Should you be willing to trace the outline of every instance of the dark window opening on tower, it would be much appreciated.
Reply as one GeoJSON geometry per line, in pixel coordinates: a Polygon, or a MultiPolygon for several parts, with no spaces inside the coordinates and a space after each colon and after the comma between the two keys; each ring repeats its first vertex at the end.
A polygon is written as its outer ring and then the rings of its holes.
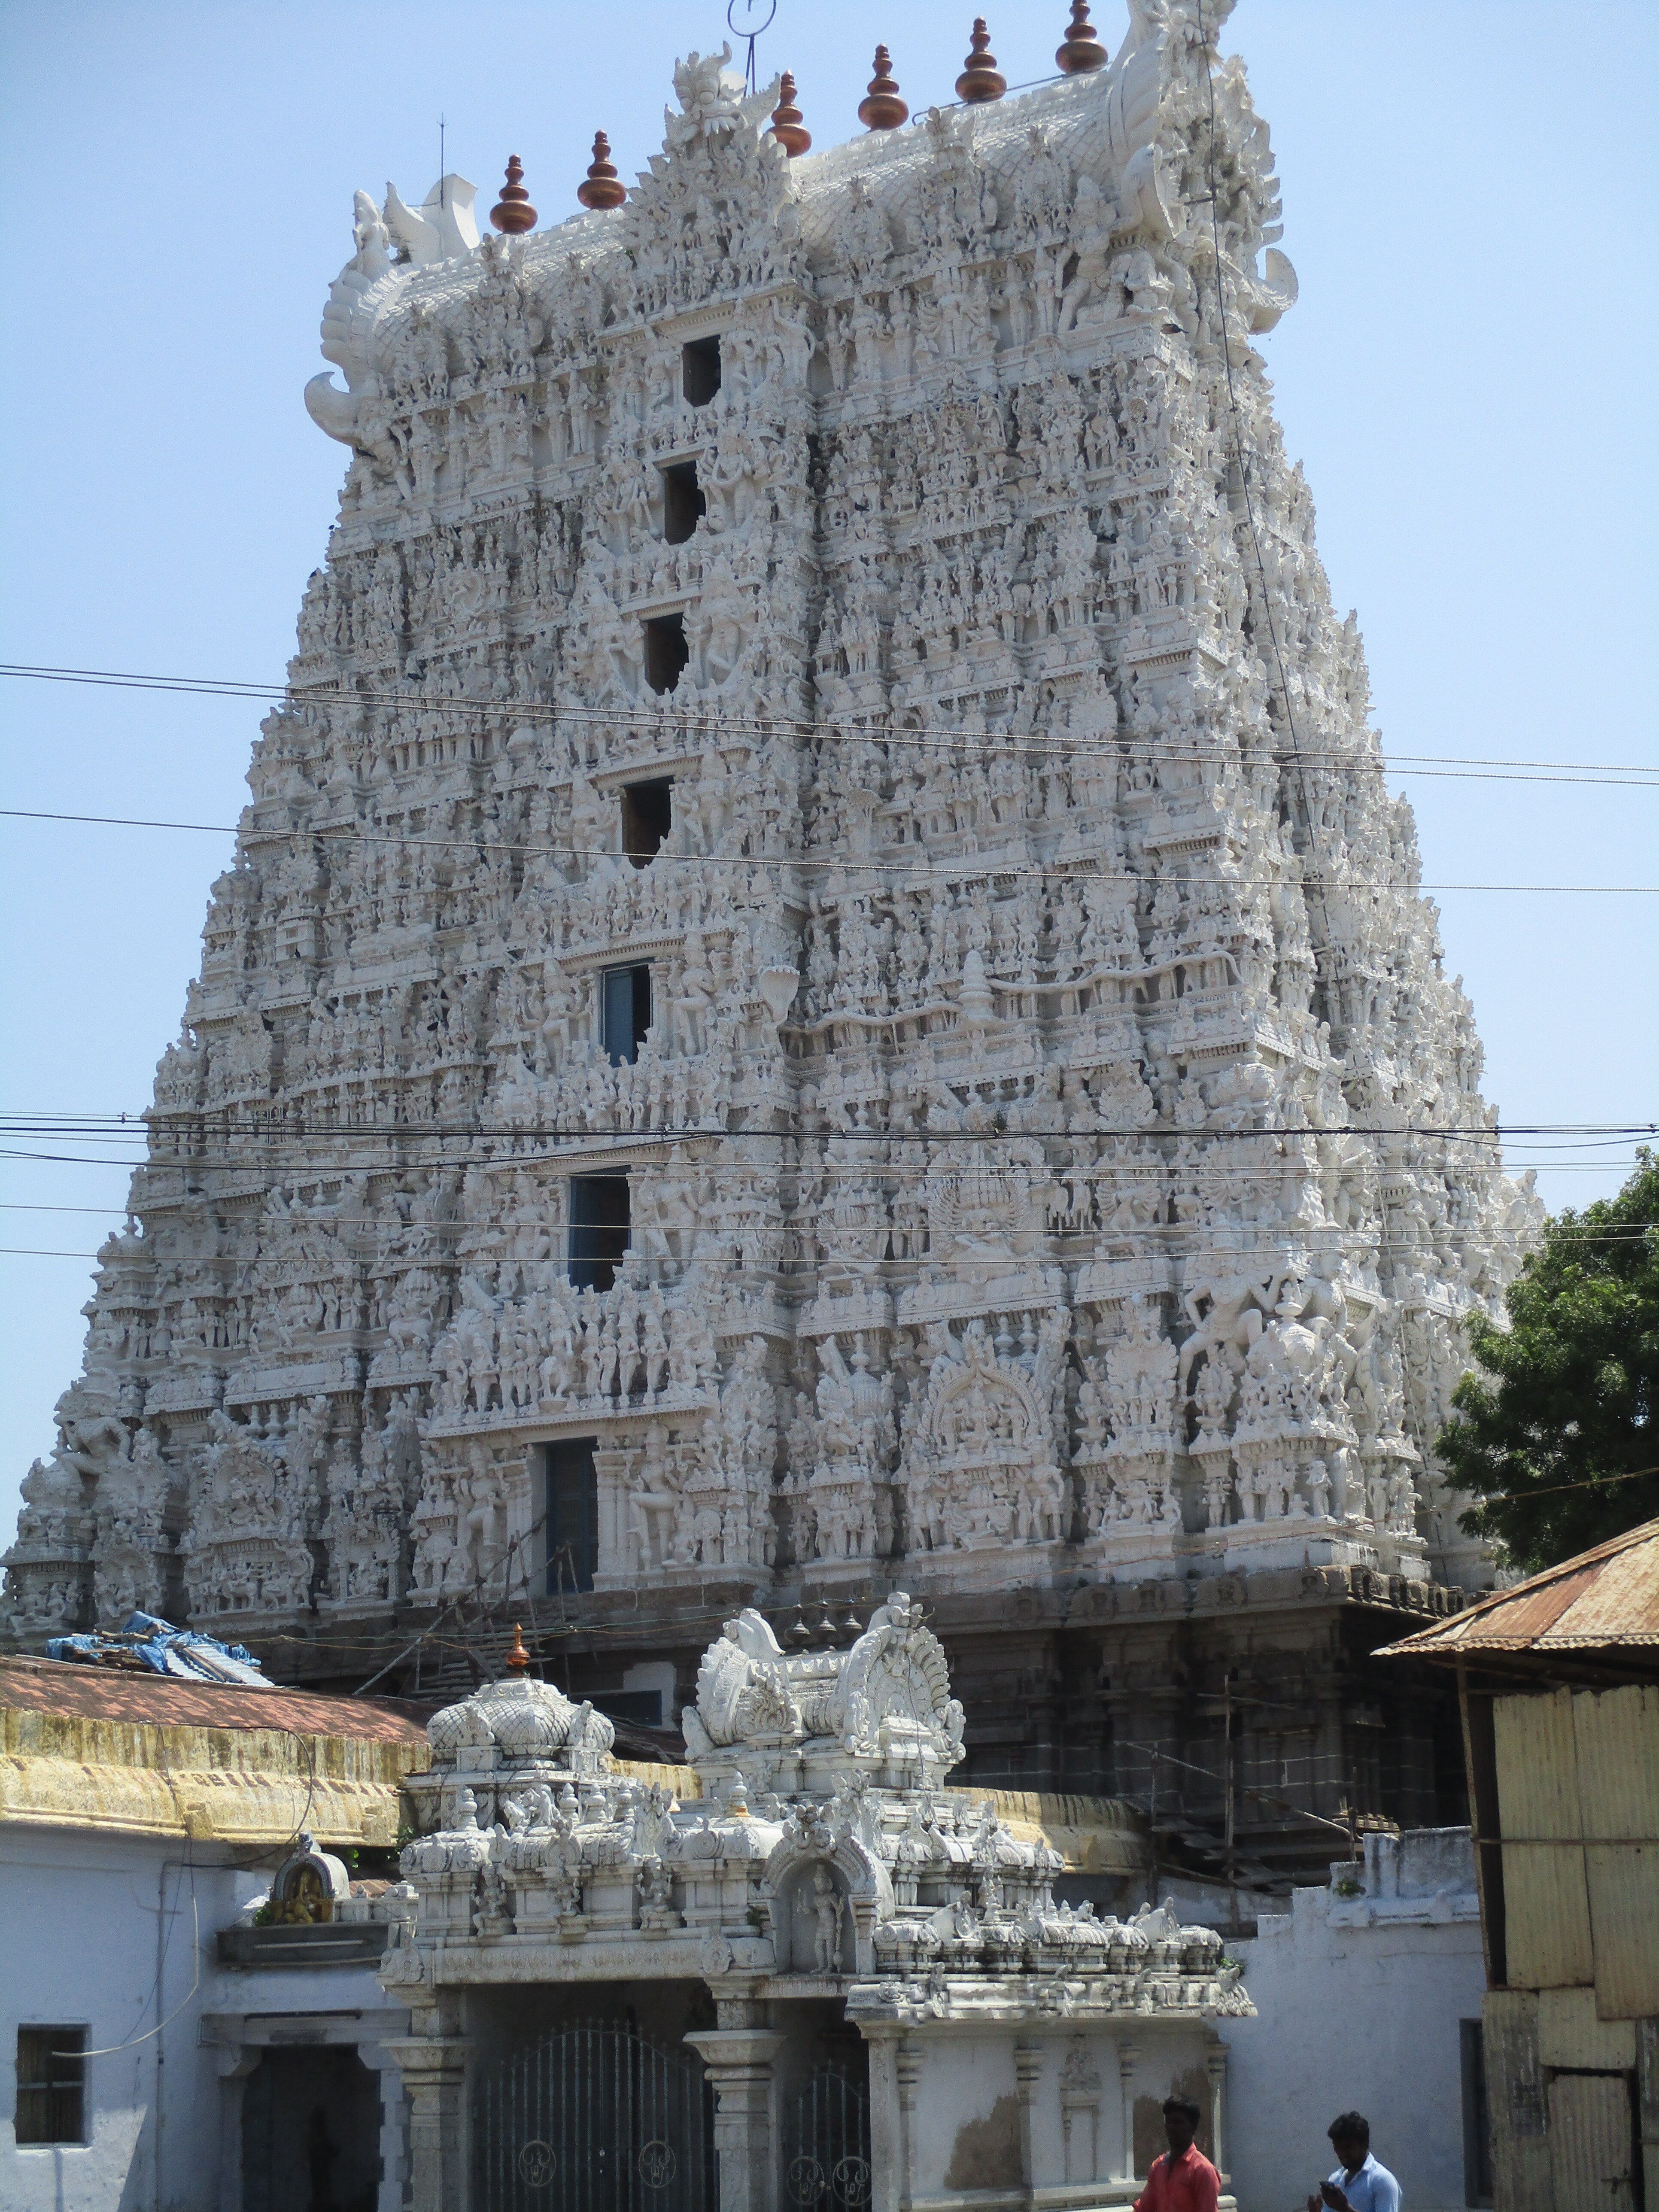
{"type": "Polygon", "coordinates": [[[694,407],[709,404],[721,388],[720,338],[717,334],[685,343],[683,347],[683,389],[687,402],[694,407]]]}
{"type": "Polygon", "coordinates": [[[645,672],[648,685],[655,693],[672,693],[690,657],[683,612],[648,619],[644,623],[645,643],[645,672]]]}
{"type": "Polygon", "coordinates": [[[640,964],[605,969],[602,977],[602,1016],[604,1047],[611,1065],[634,1064],[652,1021],[652,998],[649,964],[640,964]]]}
{"type": "Polygon", "coordinates": [[[623,850],[635,866],[642,868],[659,851],[672,828],[672,779],[657,779],[623,787],[621,793],[622,822],[623,850]]]}
{"type": "Polygon", "coordinates": [[[598,1563],[597,1477],[594,1457],[595,1438],[556,1441],[544,1447],[544,1484],[546,1590],[550,1596],[568,1589],[591,1590],[598,1563]]]}
{"type": "Polygon", "coordinates": [[[706,514],[706,495],[698,484],[695,459],[661,467],[664,496],[664,534],[666,544],[678,544],[690,538],[699,520],[706,514]]]}
{"type": "Polygon", "coordinates": [[[569,1276],[574,1288],[608,1291],[614,1283],[617,1267],[629,1249],[630,1223],[630,1193],[626,1173],[573,1176],[570,1182],[569,1276]]]}

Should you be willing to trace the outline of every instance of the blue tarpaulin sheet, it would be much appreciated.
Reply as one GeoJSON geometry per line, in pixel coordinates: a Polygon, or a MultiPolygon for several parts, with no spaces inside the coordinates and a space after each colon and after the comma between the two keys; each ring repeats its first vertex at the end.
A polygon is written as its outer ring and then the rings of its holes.
{"type": "Polygon", "coordinates": [[[49,1658],[74,1663],[130,1667],[136,1663],[157,1674],[225,1685],[269,1687],[259,1662],[242,1645],[227,1644],[199,1632],[180,1629],[157,1617],[136,1610],[119,1632],[95,1632],[49,1639],[46,1649],[49,1658]]]}

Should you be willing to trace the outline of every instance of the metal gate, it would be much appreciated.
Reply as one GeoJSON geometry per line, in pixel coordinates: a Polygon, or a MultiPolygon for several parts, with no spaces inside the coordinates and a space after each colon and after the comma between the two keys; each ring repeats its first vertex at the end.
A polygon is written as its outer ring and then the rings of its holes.
{"type": "Polygon", "coordinates": [[[711,2088],[696,2057],[655,2045],[629,2027],[608,2022],[566,2027],[481,2073],[474,2096],[475,2165],[478,2212],[718,2212],[711,2088]]]}
{"type": "Polygon", "coordinates": [[[842,2067],[828,2063],[816,2069],[786,2114],[784,2157],[786,2203],[805,2212],[867,2212],[872,2195],[868,2099],[842,2067]]]}

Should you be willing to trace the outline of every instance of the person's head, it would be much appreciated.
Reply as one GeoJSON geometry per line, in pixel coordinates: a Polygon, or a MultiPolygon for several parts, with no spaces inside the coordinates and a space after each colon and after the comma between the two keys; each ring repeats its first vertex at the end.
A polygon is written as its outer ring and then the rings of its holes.
{"type": "Polygon", "coordinates": [[[1351,2172],[1362,2166],[1370,2148],[1370,2130],[1368,2120],[1357,2112],[1348,2112],[1339,2115],[1332,2123],[1328,2131],[1334,2152],[1346,2170],[1351,2172]]]}
{"type": "Polygon", "coordinates": [[[1164,2102],[1163,2112],[1167,2137],[1172,2152],[1178,2154],[1193,2144],[1201,2118],[1200,2107],[1191,2098],[1173,2094],[1164,2102]]]}

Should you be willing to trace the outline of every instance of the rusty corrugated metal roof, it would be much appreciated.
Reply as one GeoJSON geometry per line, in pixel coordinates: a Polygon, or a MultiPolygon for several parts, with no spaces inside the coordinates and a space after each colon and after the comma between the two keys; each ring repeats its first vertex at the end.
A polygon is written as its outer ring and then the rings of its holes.
{"type": "Polygon", "coordinates": [[[1659,1656],[1659,1520],[1655,1520],[1480,1602],[1445,1621],[1388,1647],[1379,1656],[1406,1656],[1432,1660],[1513,1654],[1585,1654],[1599,1651],[1659,1656]]]}

